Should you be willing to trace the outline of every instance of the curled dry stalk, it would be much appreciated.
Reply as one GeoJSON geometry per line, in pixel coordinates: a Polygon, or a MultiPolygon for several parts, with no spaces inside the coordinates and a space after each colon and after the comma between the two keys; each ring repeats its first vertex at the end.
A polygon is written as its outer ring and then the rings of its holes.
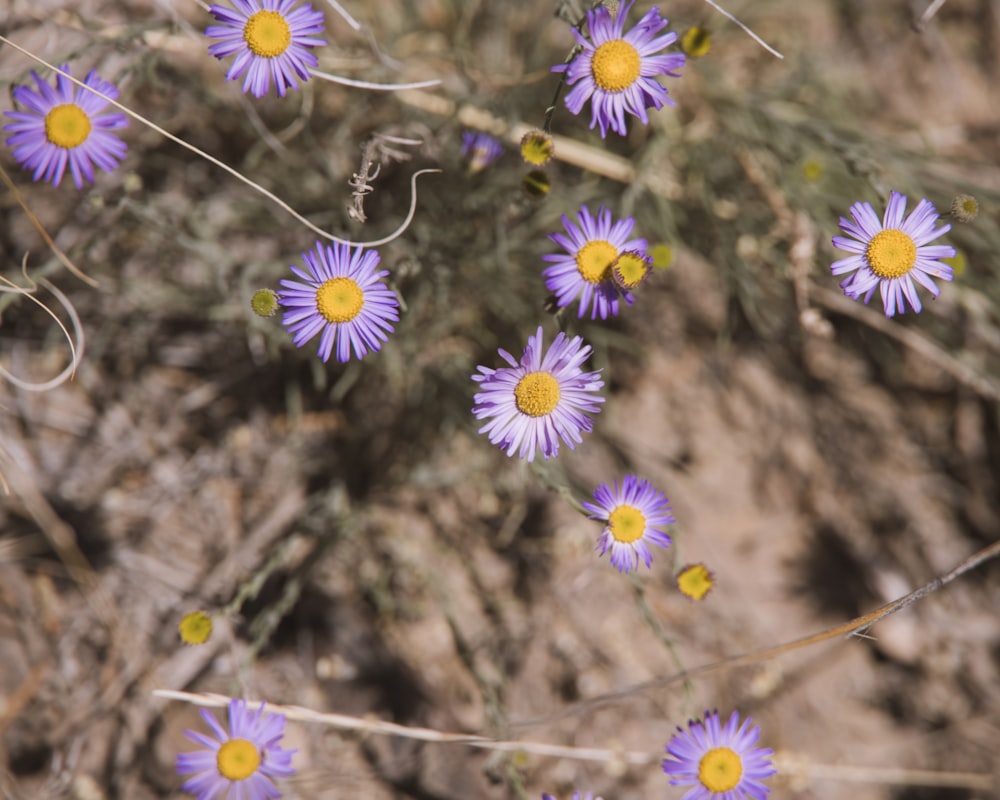
{"type": "Polygon", "coordinates": [[[29,382],[18,377],[0,365],[0,377],[23,390],[35,392],[43,392],[56,388],[72,378],[83,357],[85,345],[85,336],[79,316],[68,297],[52,284],[41,277],[37,283],[27,274],[27,254],[22,261],[22,273],[29,284],[27,288],[19,286],[4,276],[0,276],[0,293],[14,294],[24,297],[41,308],[57,325],[68,342],[71,354],[70,363],[55,377],[48,381],[40,383],[29,382]],[[45,287],[65,309],[72,323],[73,335],[69,331],[51,308],[34,296],[39,284],[45,287]]]}
{"type": "Polygon", "coordinates": [[[364,145],[360,168],[358,172],[353,174],[347,185],[352,187],[353,203],[348,210],[349,216],[360,223],[366,222],[367,218],[363,206],[365,197],[375,189],[370,183],[379,175],[382,164],[397,161],[407,161],[412,157],[405,151],[390,147],[390,144],[417,146],[423,144],[421,140],[376,133],[364,145]]]}
{"type": "Polygon", "coordinates": [[[318,236],[330,241],[353,247],[377,247],[388,243],[400,237],[408,229],[415,213],[417,199],[416,180],[420,175],[441,172],[437,169],[425,169],[415,172],[411,177],[411,201],[409,211],[403,222],[387,236],[374,240],[357,242],[337,236],[321,229],[295,210],[282,199],[230,166],[168,131],[119,102],[83,82],[0,34],[0,41],[24,55],[100,98],[132,119],[156,132],[165,138],[221,169],[280,207],[297,221],[318,236]]]}

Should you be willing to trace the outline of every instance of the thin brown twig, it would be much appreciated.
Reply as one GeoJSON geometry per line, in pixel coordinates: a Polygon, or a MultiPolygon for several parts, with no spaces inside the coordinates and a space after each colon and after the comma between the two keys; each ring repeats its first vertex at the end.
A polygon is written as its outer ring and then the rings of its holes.
{"type": "Polygon", "coordinates": [[[573,704],[553,714],[519,723],[513,727],[521,728],[532,727],[589,712],[596,708],[613,704],[650,690],[661,689],[695,677],[701,677],[737,667],[747,666],[780,657],[796,650],[847,635],[858,635],[886,617],[906,607],[945,586],[972,569],[1000,555],[1000,539],[964,560],[950,571],[908,594],[848,622],[781,644],[726,658],[667,676],[632,685],[624,689],[596,696],[573,704]]]}
{"type": "MultiPolygon", "coordinates": [[[[640,180],[643,186],[653,193],[668,199],[676,200],[682,195],[682,189],[675,179],[666,171],[647,171],[640,174],[629,159],[567,137],[553,134],[554,158],[558,160],[625,184],[632,184],[640,180]]],[[[406,91],[397,94],[397,98],[407,104],[433,114],[448,117],[455,116],[461,125],[502,137],[517,148],[525,134],[536,129],[523,123],[509,123],[484,110],[471,105],[458,106],[452,100],[425,91],[406,91]]]]}
{"type": "MultiPolygon", "coordinates": [[[[370,734],[393,736],[440,744],[456,744],[498,752],[529,753],[534,755],[635,766],[645,766],[658,762],[662,755],[658,752],[630,751],[619,748],[579,747],[532,741],[500,740],[482,736],[401,725],[373,718],[320,712],[297,706],[284,706],[267,703],[266,707],[271,713],[282,714],[288,719],[370,734]]],[[[931,786],[945,786],[990,791],[995,785],[993,776],[988,774],[813,764],[789,754],[779,754],[773,759],[780,773],[814,778],[860,782],[931,786]]],[[[171,690],[153,690],[153,696],[185,702],[202,707],[222,708],[229,705],[231,697],[211,693],[193,693],[171,690]]],[[[250,709],[257,709],[262,703],[248,702],[250,709]]]]}
{"type": "Polygon", "coordinates": [[[0,177],[3,181],[25,213],[31,223],[59,261],[76,277],[93,287],[97,287],[100,283],[81,271],[57,245],[45,229],[41,222],[33,212],[7,172],[0,165],[0,177]]]}
{"type": "Polygon", "coordinates": [[[994,402],[1000,402],[1000,386],[990,379],[964,364],[918,331],[898,325],[881,314],[843,296],[833,290],[812,286],[811,291],[812,298],[821,306],[859,321],[898,341],[947,373],[960,383],[967,386],[980,395],[994,402]]]}
{"type": "Polygon", "coordinates": [[[778,51],[767,43],[758,35],[744,23],[720,6],[713,0],[703,0],[709,5],[718,12],[735,24],[762,47],[778,59],[784,59],[784,56],[778,51]]]}
{"type": "Polygon", "coordinates": [[[25,510],[43,532],[99,620],[110,630],[120,623],[120,613],[77,543],[75,532],[55,511],[28,471],[22,464],[0,446],[0,470],[5,476],[12,492],[23,503],[25,510]]]}
{"type": "Polygon", "coordinates": [[[20,683],[5,699],[5,707],[0,713],[0,735],[4,734],[9,725],[14,721],[34,697],[47,673],[49,668],[48,663],[38,663],[32,666],[20,683]]]}
{"type": "MultiPolygon", "coordinates": [[[[774,658],[800,648],[830,640],[843,635],[858,635],[886,617],[923,598],[984,563],[1000,555],[1000,539],[962,561],[950,571],[902,597],[851,621],[787,643],[729,658],[575,704],[562,713],[537,722],[545,722],[625,698],[649,689],[660,688],[683,680],[774,658]]],[[[528,741],[501,741],[481,736],[410,727],[375,719],[323,713],[300,707],[270,705],[271,710],[294,720],[317,723],[360,732],[404,737],[428,742],[458,744],[484,749],[632,765],[646,765],[658,759],[659,755],[604,748],[583,748],[528,741]]],[[[995,776],[985,774],[880,768],[828,766],[811,764],[790,756],[778,756],[775,760],[781,771],[815,778],[912,785],[951,786],[988,791],[995,789],[995,776]]],[[[168,690],[154,690],[154,696],[184,701],[202,706],[225,707],[230,699],[221,695],[197,694],[168,690]]]]}
{"type": "Polygon", "coordinates": [[[996,785],[994,776],[982,773],[951,772],[901,768],[813,764],[785,754],[779,754],[774,757],[775,766],[782,775],[803,777],[807,779],[836,780],[843,782],[953,788],[986,791],[994,789],[996,785]]]}
{"type": "Polygon", "coordinates": [[[914,28],[918,31],[922,31],[947,0],[933,0],[924,11],[921,15],[914,23],[914,28]]]}

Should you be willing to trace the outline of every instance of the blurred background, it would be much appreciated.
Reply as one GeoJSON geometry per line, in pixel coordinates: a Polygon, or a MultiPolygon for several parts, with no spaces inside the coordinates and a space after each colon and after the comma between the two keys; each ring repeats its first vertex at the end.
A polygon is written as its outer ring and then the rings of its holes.
{"type": "MultiPolygon", "coordinates": [[[[345,365],[318,361],[314,342],[297,351],[277,318],[255,318],[248,303],[256,288],[275,288],[317,238],[279,208],[216,168],[133,121],[125,164],[84,190],[33,183],[4,146],[0,159],[29,209],[96,288],[62,268],[9,187],[0,192],[2,274],[21,285],[20,262],[64,291],[81,317],[87,348],[74,380],[43,394],[0,388],[0,688],[0,795],[4,798],[182,798],[175,753],[194,749],[182,731],[203,726],[193,706],[152,696],[153,689],[208,691],[455,732],[651,754],[650,766],[479,751],[290,722],[283,746],[299,748],[286,798],[519,798],[590,790],[612,800],[682,796],[655,764],[675,728],[708,708],[751,714],[786,768],[770,782],[774,796],[829,800],[952,800],[995,797],[1000,741],[1000,565],[989,563],[857,637],[654,689],[631,688],[711,661],[792,640],[866,612],[923,584],[997,539],[1000,528],[1000,229],[1000,5],[994,0],[949,0],[921,31],[913,27],[927,3],[763,0],[729,8],[786,57],[778,61],[701,1],[660,6],[675,32],[707,26],[712,49],[666,83],[677,104],[605,141],[559,104],[552,131],[580,144],[578,163],[551,162],[547,196],[529,196],[517,147],[476,175],[461,162],[461,135],[470,110],[486,112],[497,126],[540,125],[574,38],[550,0],[373,0],[348,6],[359,32],[324,3],[329,46],[316,51],[325,72],[392,83],[440,78],[440,88],[393,95],[312,82],[283,99],[245,97],[207,50],[208,12],[187,0],[6,0],[2,33],[37,56],[115,81],[125,104],[255,180],[327,230],[362,241],[386,236],[406,217],[411,173],[426,166],[413,225],[379,253],[406,310],[383,351],[345,365]],[[498,346],[518,354],[537,326],[584,336],[606,381],[607,404],[579,449],[530,467],[490,446],[470,414],[476,365],[499,366],[498,346]],[[882,208],[891,189],[947,210],[958,193],[974,195],[981,214],[944,237],[957,249],[956,278],[922,313],[885,320],[880,307],[845,300],[829,270],[838,218],[857,200],[882,208]],[[636,234],[671,249],[619,318],[598,323],[547,312],[542,256],[557,249],[546,237],[585,204],[636,217],[636,234]],[[592,551],[601,528],[568,503],[631,471],[649,480],[672,500],[675,545],[636,577],[621,575],[592,551]],[[364,147],[389,135],[422,141],[382,160],[360,224],[348,214],[364,147]],[[698,604],[676,590],[676,569],[701,560],[715,573],[715,589],[698,604]],[[181,615],[199,609],[218,615],[210,642],[186,648],[176,633],[181,615]],[[912,770],[959,773],[933,780],[912,770]]],[[[0,366],[42,382],[66,366],[66,342],[37,306],[0,294],[0,366]]],[[[38,66],[9,47],[0,47],[0,81],[5,97],[38,66]]]]}

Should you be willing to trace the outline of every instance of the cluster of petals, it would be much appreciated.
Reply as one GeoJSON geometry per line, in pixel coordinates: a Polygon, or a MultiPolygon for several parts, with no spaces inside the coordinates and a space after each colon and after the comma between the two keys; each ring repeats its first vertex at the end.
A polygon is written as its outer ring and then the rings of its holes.
{"type": "MultiPolygon", "coordinates": [[[[25,168],[33,171],[33,181],[44,180],[58,186],[68,168],[77,189],[94,181],[94,164],[107,172],[114,171],[126,155],[127,145],[110,131],[123,128],[129,123],[126,116],[119,112],[105,113],[108,101],[86,88],[75,85],[70,79],[70,67],[64,63],[59,69],[54,86],[49,84],[33,71],[31,75],[37,87],[37,91],[27,86],[13,87],[12,97],[27,110],[4,112],[13,122],[3,127],[12,134],[5,141],[12,148],[15,160],[25,168]]],[[[118,98],[118,89],[92,71],[83,80],[83,84],[113,100],[118,98]]]]}
{"type": "Polygon", "coordinates": [[[840,217],[840,227],[848,236],[835,236],[832,241],[835,247],[851,253],[849,257],[834,262],[831,266],[832,275],[848,275],[840,284],[845,295],[868,303],[876,291],[880,292],[885,314],[888,318],[905,311],[907,302],[917,314],[923,309],[915,284],[919,284],[936,297],[941,292],[932,278],[948,281],[953,280],[953,269],[939,260],[954,257],[957,251],[951,246],[930,244],[951,229],[949,223],[935,228],[939,215],[930,200],[921,199],[910,215],[906,216],[907,197],[893,190],[881,221],[870,203],[858,202],[850,207],[851,220],[840,217]]]}
{"type": "Polygon", "coordinates": [[[566,107],[574,114],[579,114],[587,101],[591,102],[591,128],[598,126],[603,138],[609,128],[621,135],[626,135],[625,113],[631,114],[648,125],[647,108],[661,109],[665,104],[674,105],[666,89],[655,77],[659,75],[679,76],[676,71],[685,64],[685,56],[681,53],[660,53],[678,39],[675,32],[660,34],[669,22],[660,15],[657,7],[651,8],[627,34],[624,30],[625,19],[635,0],[630,0],[621,5],[614,17],[603,4],[587,12],[589,39],[574,29],[573,33],[582,51],[568,63],[553,67],[552,72],[567,72],[567,83],[572,87],[565,99],[566,107]]]}
{"type": "Polygon", "coordinates": [[[648,260],[646,255],[647,241],[642,238],[630,238],[635,224],[633,217],[614,220],[610,210],[600,207],[596,218],[585,204],[578,213],[576,223],[566,215],[561,216],[565,233],[551,233],[548,237],[566,252],[544,255],[542,259],[552,264],[543,271],[546,288],[555,294],[556,303],[561,309],[579,299],[578,317],[582,317],[589,311],[591,319],[606,319],[619,313],[621,300],[628,306],[635,302],[634,295],[615,281],[613,271],[617,261],[626,253],[648,260]]]}
{"type": "Polygon", "coordinates": [[[337,243],[329,245],[317,241],[313,250],[303,253],[304,271],[293,264],[290,268],[299,280],[280,280],[282,290],[278,292],[279,303],[285,310],[281,323],[292,333],[295,346],[301,347],[319,334],[319,357],[326,363],[335,350],[337,361],[346,362],[353,356],[361,360],[369,351],[378,351],[394,328],[392,323],[398,321],[399,302],[395,293],[384,283],[389,271],[377,270],[380,258],[377,251],[337,243]]]}
{"type": "Polygon", "coordinates": [[[621,483],[602,484],[594,491],[594,502],[581,503],[591,518],[605,523],[596,548],[601,556],[610,551],[610,563],[620,572],[629,572],[637,568],[640,558],[648,569],[652,562],[651,544],[666,548],[672,543],[663,528],[674,521],[667,498],[647,481],[628,474],[621,483]]]}
{"type": "Polygon", "coordinates": [[[245,75],[242,90],[260,98],[269,92],[272,80],[278,96],[284,96],[287,89],[299,89],[299,81],[308,81],[311,69],[318,67],[318,60],[311,49],[327,44],[320,36],[325,30],[324,15],[308,4],[295,8],[296,0],[231,0],[233,8],[214,4],[208,9],[219,24],[210,26],[205,31],[207,38],[219,40],[209,46],[209,53],[219,59],[236,56],[226,75],[226,80],[235,80],[245,75]]]}
{"type": "Polygon", "coordinates": [[[466,163],[470,173],[475,174],[487,168],[503,155],[504,149],[499,140],[487,133],[467,131],[462,134],[462,143],[461,156],[466,163]]]}
{"type": "Polygon", "coordinates": [[[279,746],[284,734],[285,715],[265,713],[263,702],[255,711],[249,710],[245,700],[231,699],[228,708],[228,730],[206,709],[200,714],[214,735],[210,736],[191,730],[185,731],[185,735],[203,748],[194,752],[178,754],[175,768],[181,776],[191,776],[183,784],[183,789],[196,796],[197,800],[270,800],[281,796],[273,780],[291,776],[295,771],[291,764],[295,751],[279,746]]]}
{"type": "Polygon", "coordinates": [[[543,332],[540,326],[535,335],[531,336],[520,360],[501,348],[498,353],[510,366],[496,369],[480,366],[471,379],[479,384],[472,410],[475,418],[487,421],[479,430],[510,457],[517,453],[522,460],[533,461],[539,450],[545,459],[557,456],[562,441],[572,450],[582,440],[581,433],[593,430],[590,414],[597,413],[605,399],[599,393],[604,383],[597,371],[585,371],[582,366],[591,353],[591,346],[583,344],[581,337],[570,338],[560,331],[547,351],[543,345],[543,332]]]}
{"type": "Polygon", "coordinates": [[[761,732],[749,717],[741,723],[738,712],[734,711],[723,726],[717,711],[706,711],[703,719],[690,721],[686,730],[679,727],[665,748],[667,755],[661,764],[672,785],[691,787],[680,800],[764,800],[771,790],[762,781],[777,773],[772,764],[773,749],[756,747],[761,732]]]}

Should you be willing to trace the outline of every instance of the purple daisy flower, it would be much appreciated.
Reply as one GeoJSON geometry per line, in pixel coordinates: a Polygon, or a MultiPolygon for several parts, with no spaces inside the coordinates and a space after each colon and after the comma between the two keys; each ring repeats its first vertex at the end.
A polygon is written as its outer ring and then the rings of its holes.
{"type": "Polygon", "coordinates": [[[625,115],[626,111],[648,124],[647,108],[661,109],[664,104],[674,105],[666,90],[654,77],[662,74],[679,77],[676,71],[684,65],[685,57],[682,53],[656,54],[676,41],[678,35],[672,32],[657,36],[668,24],[656,7],[651,8],[627,34],[623,33],[625,19],[634,0],[622,4],[614,19],[604,4],[586,13],[590,41],[574,29],[573,33],[583,50],[569,63],[552,67],[553,72],[567,72],[567,83],[574,88],[566,96],[566,105],[573,114],[579,114],[589,98],[592,111],[590,129],[599,124],[602,137],[606,137],[608,126],[621,135],[626,135],[625,115]]]}
{"type": "Polygon", "coordinates": [[[543,356],[543,332],[540,326],[530,338],[519,363],[503,348],[498,352],[510,366],[493,369],[481,366],[472,379],[480,384],[481,391],[474,396],[473,414],[477,419],[490,421],[477,432],[488,434],[490,441],[511,456],[517,451],[520,458],[532,461],[540,448],[545,459],[558,456],[560,439],[572,449],[582,440],[580,433],[592,431],[592,421],[588,414],[597,413],[604,398],[598,393],[603,384],[598,372],[583,372],[582,365],[593,349],[579,337],[569,338],[561,331],[543,356]]]}
{"type": "Polygon", "coordinates": [[[264,714],[264,703],[255,711],[249,712],[246,701],[231,699],[228,709],[229,732],[206,710],[202,710],[201,715],[214,733],[214,738],[191,730],[184,731],[187,737],[206,748],[195,752],[178,754],[176,764],[178,775],[194,775],[183,783],[183,789],[201,800],[269,800],[282,797],[271,779],[294,775],[291,761],[295,751],[279,747],[284,732],[285,716],[280,714],[264,714]]]}
{"type": "Polygon", "coordinates": [[[398,299],[383,281],[389,271],[376,271],[380,258],[378,252],[358,247],[352,252],[348,245],[317,242],[313,250],[302,254],[308,273],[292,265],[291,270],[306,283],[290,280],[280,280],[279,302],[286,309],[281,322],[293,335],[294,344],[299,348],[320,332],[319,357],[327,363],[335,345],[337,360],[347,363],[352,353],[360,360],[370,351],[377,352],[394,329],[392,323],[398,321],[398,299]]]}
{"type": "MultiPolygon", "coordinates": [[[[33,181],[46,180],[58,187],[68,165],[77,189],[94,181],[94,164],[107,172],[114,171],[126,155],[127,145],[109,131],[128,126],[127,117],[122,113],[99,113],[108,105],[107,101],[70,81],[68,65],[62,64],[53,87],[32,71],[31,75],[38,88],[38,92],[26,86],[15,87],[12,91],[13,98],[27,108],[26,112],[8,111],[4,114],[16,121],[3,127],[14,134],[5,140],[13,150],[14,159],[25,168],[34,170],[33,181]]],[[[111,83],[103,80],[92,70],[84,80],[84,84],[113,99],[118,97],[118,89],[111,83]]]]}
{"type": "Polygon", "coordinates": [[[680,727],[665,748],[668,755],[662,762],[663,771],[670,777],[670,785],[693,786],[680,800],[764,800],[770,790],[761,781],[777,773],[771,762],[772,750],[753,746],[758,740],[760,731],[758,726],[751,727],[752,720],[748,718],[740,725],[738,712],[734,711],[723,729],[717,711],[705,712],[705,721],[691,720],[687,731],[680,727]]]}
{"type": "Polygon", "coordinates": [[[494,137],[485,133],[477,133],[466,131],[462,137],[463,144],[461,154],[467,163],[469,172],[473,174],[478,173],[490,165],[500,157],[504,151],[502,144],[494,137]]]}
{"type": "Polygon", "coordinates": [[[206,28],[206,37],[221,40],[209,46],[209,53],[220,60],[236,53],[236,57],[226,76],[227,80],[234,80],[246,73],[242,90],[260,98],[268,93],[272,78],[278,95],[284,97],[286,88],[298,89],[297,75],[303,82],[310,78],[310,69],[318,66],[318,59],[309,49],[327,44],[325,40],[316,36],[324,32],[324,16],[309,4],[293,9],[296,0],[231,0],[236,10],[214,4],[208,9],[220,24],[206,28]]]}
{"type": "Polygon", "coordinates": [[[601,207],[595,219],[584,205],[577,216],[578,224],[574,224],[565,214],[561,218],[567,234],[558,233],[548,234],[551,240],[566,250],[566,254],[543,255],[544,260],[553,263],[543,271],[546,288],[555,293],[558,307],[565,307],[579,297],[578,317],[583,317],[589,306],[592,319],[618,315],[620,297],[628,306],[634,302],[634,296],[615,281],[614,268],[623,254],[629,252],[644,258],[647,245],[646,239],[628,239],[636,222],[632,217],[613,222],[610,210],[601,207]]]}
{"type": "Polygon", "coordinates": [[[906,196],[893,191],[881,222],[870,203],[855,203],[850,210],[853,222],[841,216],[839,226],[849,237],[835,236],[832,240],[833,246],[854,254],[831,265],[832,275],[853,273],[839,284],[847,297],[868,303],[876,289],[880,290],[886,317],[893,317],[897,312],[905,314],[906,300],[918,314],[922,307],[914,282],[921,284],[936,297],[941,292],[931,277],[949,281],[953,279],[953,269],[937,259],[955,257],[955,248],[945,245],[928,244],[950,230],[950,223],[935,229],[939,215],[931,201],[922,198],[914,210],[904,219],[907,202],[906,196]]]}
{"type": "Polygon", "coordinates": [[[590,512],[589,518],[607,522],[598,539],[597,548],[602,556],[611,549],[611,564],[620,572],[629,572],[637,568],[640,556],[648,569],[653,560],[648,545],[653,544],[666,548],[672,543],[670,537],[662,529],[663,525],[675,523],[667,498],[647,481],[632,475],[626,475],[620,487],[616,480],[611,486],[602,483],[594,492],[595,503],[582,502],[584,509],[590,512]]]}

